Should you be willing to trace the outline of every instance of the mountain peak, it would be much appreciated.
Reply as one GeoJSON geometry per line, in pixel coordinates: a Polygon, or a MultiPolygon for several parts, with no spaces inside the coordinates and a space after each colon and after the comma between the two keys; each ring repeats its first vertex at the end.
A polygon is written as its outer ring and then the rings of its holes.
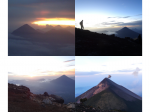
{"type": "Polygon", "coordinates": [[[25,24],[20,27],[21,28],[32,28],[30,25],[26,24],[25,24]]]}
{"type": "Polygon", "coordinates": [[[67,77],[68,78],[66,75],[62,75],[61,77],[67,77]]]}
{"type": "Polygon", "coordinates": [[[118,107],[121,109],[119,110],[124,110],[125,108],[127,109],[128,107],[126,108],[126,106],[122,107],[121,105],[120,107],[117,105],[119,104],[124,105],[124,104],[127,105],[126,103],[131,102],[131,105],[134,101],[135,102],[135,106],[137,101],[141,103],[142,98],[129,90],[124,87],[117,84],[108,78],[104,78],[98,85],[93,87],[82,94],[80,96],[76,97],[76,102],[79,103],[80,103],[80,99],[87,98],[87,101],[83,104],[88,105],[95,107],[101,106],[101,108],[106,109],[108,109],[108,105],[112,105],[110,106],[111,108],[109,109],[114,109],[118,108],[118,107]],[[121,101],[125,100],[124,101],[124,102],[121,101]],[[112,101],[111,103],[109,102],[112,101]],[[107,102],[108,104],[105,103],[107,102]]]}
{"type": "Polygon", "coordinates": [[[28,28],[33,29],[30,25],[26,24],[25,24],[19,28],[22,28],[27,29],[28,28]]]}
{"type": "Polygon", "coordinates": [[[28,24],[24,24],[23,26],[30,26],[28,24]]]}
{"type": "Polygon", "coordinates": [[[125,27],[115,32],[118,34],[116,35],[122,38],[129,37],[133,39],[138,37],[139,33],[136,32],[132,30],[127,27],[125,27]]]}
{"type": "Polygon", "coordinates": [[[130,29],[128,27],[124,27],[124,29],[130,29]]]}
{"type": "Polygon", "coordinates": [[[29,25],[28,24],[24,24],[24,25],[13,31],[12,34],[20,36],[28,35],[28,36],[32,34],[33,35],[35,35],[41,33],[37,31],[29,25]]]}
{"type": "Polygon", "coordinates": [[[107,83],[114,82],[112,81],[108,78],[104,78],[97,86],[103,83],[107,83]]]}

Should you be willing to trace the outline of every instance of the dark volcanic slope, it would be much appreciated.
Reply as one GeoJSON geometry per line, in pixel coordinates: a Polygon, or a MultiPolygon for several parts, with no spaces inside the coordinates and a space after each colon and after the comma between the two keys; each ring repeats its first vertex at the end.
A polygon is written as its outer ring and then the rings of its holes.
{"type": "Polygon", "coordinates": [[[139,96],[130,91],[122,86],[119,85],[110,80],[111,79],[106,78],[104,79],[96,86],[95,86],[84,93],[77,97],[76,98],[76,102],[79,103],[80,103],[80,99],[83,98],[87,97],[86,98],[88,99],[97,94],[107,89],[108,88],[113,88],[113,91],[119,96],[125,99],[126,100],[130,101],[134,101],[136,99],[142,100],[143,99],[139,96]]]}
{"type": "Polygon", "coordinates": [[[142,98],[129,90],[115,83],[109,79],[107,78],[104,79],[104,80],[100,82],[97,86],[95,86],[87,91],[76,98],[76,102],[79,103],[81,98],[85,98],[85,96],[88,100],[85,103],[85,105],[87,105],[95,107],[100,107],[102,109],[107,110],[113,109],[130,111],[133,110],[137,112],[141,112],[142,108],[142,98]],[[134,107],[139,106],[136,108],[134,107]]]}
{"type": "Polygon", "coordinates": [[[142,45],[140,45],[131,40],[125,39],[123,38],[115,37],[115,35],[110,35],[110,36],[105,34],[101,34],[93,32],[91,32],[87,30],[83,30],[76,28],[75,29],[75,55],[78,56],[142,56],[142,45]]]}
{"type": "Polygon", "coordinates": [[[99,107],[104,110],[112,110],[110,109],[119,110],[123,110],[127,112],[142,112],[142,101],[137,99],[133,101],[128,101],[118,96],[113,90],[113,88],[107,88],[106,90],[102,91],[103,92],[97,94],[86,101],[84,104],[88,106],[89,105],[96,108],[99,107]]]}

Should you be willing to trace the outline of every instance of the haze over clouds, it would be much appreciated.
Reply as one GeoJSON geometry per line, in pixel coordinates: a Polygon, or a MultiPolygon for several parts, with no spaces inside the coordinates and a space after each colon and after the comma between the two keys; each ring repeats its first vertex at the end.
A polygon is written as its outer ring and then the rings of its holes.
{"type": "Polygon", "coordinates": [[[118,84],[123,86],[131,90],[137,94],[141,96],[142,94],[142,57],[133,57],[127,56],[129,57],[124,56],[118,57],[111,57],[107,56],[95,57],[90,56],[86,57],[76,57],[76,66],[75,71],[76,83],[76,96],[77,96],[82,93],[94,86],[96,85],[106,77],[108,77],[108,75],[112,75],[110,79],[118,84]]]}
{"type": "Polygon", "coordinates": [[[75,3],[75,13],[76,17],[75,24],[76,27],[80,28],[80,27],[79,23],[82,19],[84,24],[85,29],[87,29],[99,32],[101,31],[108,30],[109,32],[112,31],[116,31],[124,27],[136,28],[140,30],[142,29],[142,0],[128,0],[124,1],[118,0],[81,0],[83,1],[77,0],[75,3]]]}

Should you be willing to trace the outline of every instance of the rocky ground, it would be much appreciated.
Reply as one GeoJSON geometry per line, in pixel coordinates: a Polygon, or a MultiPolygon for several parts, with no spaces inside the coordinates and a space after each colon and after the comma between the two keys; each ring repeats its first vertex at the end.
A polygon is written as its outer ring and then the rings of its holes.
{"type": "Polygon", "coordinates": [[[124,112],[126,111],[116,110],[103,110],[99,107],[100,108],[95,108],[91,106],[85,106],[84,104],[80,104],[76,103],[75,106],[76,104],[76,112],[124,112]]]}
{"type": "Polygon", "coordinates": [[[78,56],[142,56],[142,45],[136,43],[134,40],[126,38],[121,38],[117,37],[114,35],[98,34],[100,33],[92,32],[87,30],[83,30],[76,28],[75,29],[75,55],[78,56]]]}
{"type": "Polygon", "coordinates": [[[63,105],[64,100],[60,97],[55,95],[42,94],[44,95],[36,95],[30,92],[30,89],[24,86],[19,86],[12,84],[8,84],[8,112],[70,112],[75,110],[75,105],[74,103],[64,104],[63,105]]]}

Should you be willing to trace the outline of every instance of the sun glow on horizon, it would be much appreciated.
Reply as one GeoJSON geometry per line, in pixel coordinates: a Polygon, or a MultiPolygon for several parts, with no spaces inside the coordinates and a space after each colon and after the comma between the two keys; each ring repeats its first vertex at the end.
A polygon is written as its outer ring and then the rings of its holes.
{"type": "Polygon", "coordinates": [[[40,20],[39,21],[35,21],[31,23],[33,24],[42,25],[50,24],[48,25],[75,25],[75,19],[61,18],[52,18],[48,19],[44,18],[36,18],[40,20]]]}

